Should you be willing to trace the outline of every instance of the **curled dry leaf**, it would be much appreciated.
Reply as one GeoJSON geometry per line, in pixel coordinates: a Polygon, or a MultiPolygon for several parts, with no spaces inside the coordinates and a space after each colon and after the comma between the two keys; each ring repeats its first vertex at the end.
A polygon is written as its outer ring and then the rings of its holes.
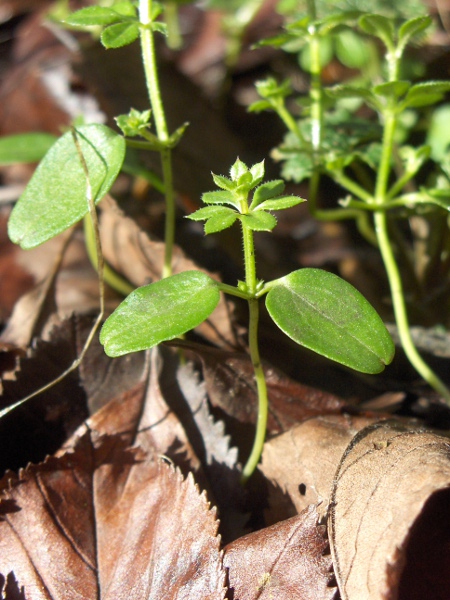
{"type": "Polygon", "coordinates": [[[324,555],[328,545],[323,526],[318,526],[318,515],[315,506],[311,506],[299,515],[238,539],[225,547],[224,565],[229,569],[229,585],[234,591],[233,600],[291,600],[296,597],[305,600],[332,600],[336,590],[332,587],[331,560],[329,555],[324,555]]]}
{"type": "Polygon", "coordinates": [[[118,436],[97,439],[89,430],[79,441],[74,451],[57,458],[50,458],[40,465],[29,467],[17,477],[10,475],[3,483],[2,500],[0,504],[0,581],[23,591],[23,596],[34,600],[71,598],[132,599],[194,599],[222,600],[224,596],[224,573],[214,510],[210,510],[204,494],[200,495],[191,476],[185,481],[179,473],[152,454],[126,448],[118,436]]]}
{"type": "Polygon", "coordinates": [[[299,513],[311,504],[318,504],[318,510],[323,516],[328,508],[334,476],[342,456],[348,444],[358,431],[375,420],[369,418],[331,415],[310,419],[275,437],[265,443],[260,469],[270,483],[269,492],[269,508],[266,512],[266,522],[273,523],[299,513]]]}
{"type": "MultiPolygon", "coordinates": [[[[147,284],[160,279],[164,260],[164,250],[165,246],[163,242],[151,240],[145,232],[139,228],[133,220],[125,216],[118,208],[112,197],[108,196],[102,200],[101,226],[102,248],[105,259],[115,270],[137,287],[147,284]]],[[[227,347],[235,347],[237,343],[230,317],[230,306],[222,295],[218,305],[213,314],[197,328],[198,332],[207,339],[217,345],[227,347]]],[[[174,274],[189,270],[202,270],[192,261],[185,256],[180,248],[174,246],[172,265],[174,274]]],[[[213,277],[212,273],[206,273],[213,277]]]]}
{"type": "Polygon", "coordinates": [[[365,428],[355,436],[343,456],[334,481],[329,519],[331,547],[338,584],[343,600],[442,600],[450,598],[450,439],[429,432],[409,429],[397,423],[383,422],[365,428]]]}

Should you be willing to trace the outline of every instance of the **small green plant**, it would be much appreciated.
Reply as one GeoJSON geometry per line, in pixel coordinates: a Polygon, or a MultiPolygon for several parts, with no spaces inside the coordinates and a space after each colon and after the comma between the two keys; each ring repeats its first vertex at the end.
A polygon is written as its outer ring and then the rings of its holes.
{"type": "MultiPolygon", "coordinates": [[[[430,146],[410,146],[407,141],[411,128],[417,121],[417,110],[438,103],[450,89],[449,81],[430,81],[414,84],[408,80],[404,57],[407,46],[422,36],[433,21],[429,16],[420,16],[398,23],[385,16],[354,11],[341,11],[318,18],[314,0],[309,0],[307,15],[288,25],[284,33],[266,43],[300,54],[299,60],[310,73],[311,82],[309,98],[299,100],[303,113],[298,119],[286,99],[294,93],[290,82],[279,83],[272,77],[258,83],[257,89],[261,98],[249,108],[254,111],[273,110],[280,116],[288,131],[283,143],[274,152],[274,157],[283,163],[282,173],[285,178],[298,181],[309,178],[309,201],[311,212],[316,218],[327,220],[354,219],[362,235],[379,248],[389,282],[394,313],[400,340],[406,355],[418,373],[450,404],[450,390],[419,355],[410,333],[406,299],[398,262],[399,250],[420,282],[419,268],[414,263],[414,248],[402,234],[399,220],[407,220],[413,238],[416,219],[445,220],[450,207],[450,183],[446,163],[435,165],[435,176],[423,184],[413,181],[421,168],[430,158],[430,146]],[[332,57],[332,40],[346,32],[359,30],[360,39],[375,38],[385,49],[383,68],[369,81],[343,84],[327,89],[322,84],[322,68],[332,57]],[[321,209],[318,205],[320,179],[324,174],[342,187],[347,194],[337,209],[321,209]],[[365,104],[378,119],[369,118],[358,111],[365,104]],[[303,60],[306,49],[308,61],[303,60]]],[[[435,248],[430,262],[439,262],[439,249],[435,248]]]]}
{"type": "Polygon", "coordinates": [[[248,345],[255,376],[259,406],[254,446],[241,475],[244,481],[252,474],[260,458],[265,437],[268,408],[267,388],[258,345],[259,299],[266,295],[266,307],[272,319],[283,332],[296,342],[320,354],[347,366],[365,373],[378,373],[392,360],[394,352],[393,343],[382,321],[376,312],[357,290],[336,275],[319,269],[301,269],[269,283],[257,279],[254,240],[254,232],[273,230],[277,220],[271,211],[287,209],[304,201],[297,196],[283,195],[285,184],[280,180],[262,183],[264,176],[264,161],[249,168],[238,158],[231,168],[229,178],[213,174],[214,183],[221,189],[203,194],[202,200],[206,205],[188,217],[196,221],[205,221],[205,233],[210,234],[224,230],[238,221],[242,229],[245,281],[239,281],[235,287],[216,281],[201,271],[187,271],[137,289],[130,294],[106,321],[102,328],[100,338],[108,355],[117,356],[151,347],[184,334],[204,321],[218,305],[220,291],[247,300],[249,310],[248,345]]]}

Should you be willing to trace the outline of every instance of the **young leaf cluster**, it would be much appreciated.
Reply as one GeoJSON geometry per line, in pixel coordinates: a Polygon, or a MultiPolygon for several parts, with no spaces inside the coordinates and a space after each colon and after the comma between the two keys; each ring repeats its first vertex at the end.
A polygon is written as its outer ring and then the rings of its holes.
{"type": "Polygon", "coordinates": [[[187,217],[195,221],[206,221],[204,228],[206,234],[218,232],[230,227],[237,220],[253,231],[270,231],[276,226],[277,220],[270,212],[289,208],[305,201],[297,196],[283,195],[285,185],[282,180],[275,180],[261,184],[264,174],[264,160],[249,168],[238,158],[230,170],[230,179],[224,176],[212,174],[215,183],[221,190],[204,193],[201,198],[206,205],[187,217]],[[250,200],[249,195],[253,189],[253,194],[250,200]]]}

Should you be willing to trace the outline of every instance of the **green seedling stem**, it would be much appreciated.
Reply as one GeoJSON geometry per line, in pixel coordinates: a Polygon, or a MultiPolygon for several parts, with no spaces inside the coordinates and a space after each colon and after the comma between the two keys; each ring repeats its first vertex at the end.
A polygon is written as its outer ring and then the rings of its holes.
{"type": "MultiPolygon", "coordinates": [[[[139,0],[139,17],[141,25],[140,35],[143,65],[146,83],[158,138],[162,142],[168,142],[169,136],[161,93],[156,58],[154,35],[151,25],[152,21],[152,0],[139,0]]],[[[172,153],[170,148],[166,146],[160,152],[165,195],[166,214],[165,219],[165,251],[162,278],[172,275],[172,258],[175,235],[175,194],[173,182],[172,159],[172,153]]]]}

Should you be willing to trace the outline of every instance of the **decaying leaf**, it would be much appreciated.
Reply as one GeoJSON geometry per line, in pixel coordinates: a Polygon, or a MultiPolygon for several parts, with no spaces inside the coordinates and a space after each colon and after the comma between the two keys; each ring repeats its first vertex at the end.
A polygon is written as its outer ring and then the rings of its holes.
{"type": "Polygon", "coordinates": [[[382,422],[365,428],[356,435],[344,453],[334,480],[329,517],[330,541],[336,575],[342,600],[404,600],[445,599],[450,597],[450,439],[430,432],[407,428],[398,423],[382,422]]]}
{"type": "MultiPolygon", "coordinates": [[[[203,366],[203,373],[208,394],[213,405],[219,407],[227,414],[243,423],[255,423],[257,414],[257,399],[253,368],[248,355],[199,345],[194,343],[176,343],[191,351],[201,359],[203,366]]],[[[345,405],[344,401],[335,395],[298,383],[270,365],[266,365],[265,369],[269,398],[268,432],[273,435],[285,431],[294,425],[311,417],[322,414],[339,414],[345,405]]]]}
{"type": "Polygon", "coordinates": [[[332,584],[331,562],[330,556],[325,554],[328,544],[324,531],[324,527],[317,524],[319,518],[315,506],[311,506],[297,516],[241,538],[225,547],[224,565],[229,569],[229,584],[234,593],[233,600],[290,600],[297,598],[304,600],[332,600],[336,591],[332,584]]]}
{"type": "Polygon", "coordinates": [[[333,481],[340,460],[347,446],[360,429],[374,422],[373,418],[343,416],[339,415],[325,415],[308,420],[269,440],[265,444],[260,469],[270,483],[269,492],[269,507],[266,512],[266,522],[273,523],[299,513],[311,504],[318,504],[318,511],[323,516],[328,509],[333,481]]]}
{"type": "Polygon", "coordinates": [[[4,479],[0,507],[0,582],[22,590],[24,598],[34,600],[59,598],[114,599],[146,598],[223,600],[224,594],[224,571],[220,554],[215,511],[210,509],[204,494],[200,495],[191,476],[187,480],[153,453],[127,449],[118,436],[97,439],[94,433],[87,431],[74,450],[58,458],[50,458],[40,465],[30,466],[17,477],[10,474],[4,479]]]}

